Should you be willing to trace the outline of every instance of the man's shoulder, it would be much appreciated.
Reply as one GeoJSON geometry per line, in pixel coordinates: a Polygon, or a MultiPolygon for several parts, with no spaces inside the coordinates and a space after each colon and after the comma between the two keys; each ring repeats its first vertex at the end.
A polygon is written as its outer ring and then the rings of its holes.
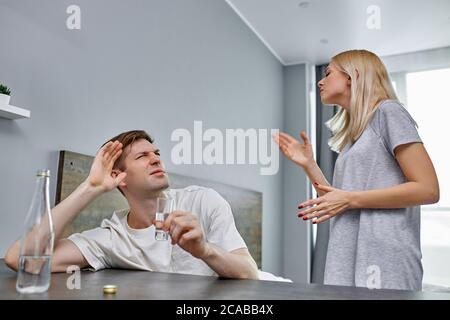
{"type": "Polygon", "coordinates": [[[102,221],[100,225],[101,228],[111,228],[115,229],[123,227],[124,221],[129,211],[128,207],[127,209],[115,210],[112,214],[110,218],[104,219],[102,221]]]}
{"type": "Polygon", "coordinates": [[[228,203],[217,191],[212,188],[196,185],[191,185],[186,187],[178,189],[170,189],[168,194],[170,194],[179,200],[184,199],[182,200],[197,203],[202,203],[206,205],[205,208],[213,209],[215,207],[220,206],[228,203]]]}
{"type": "Polygon", "coordinates": [[[203,195],[203,194],[207,195],[212,194],[218,194],[214,189],[207,187],[196,185],[190,185],[183,188],[171,189],[168,191],[169,195],[190,196],[203,195]]]}

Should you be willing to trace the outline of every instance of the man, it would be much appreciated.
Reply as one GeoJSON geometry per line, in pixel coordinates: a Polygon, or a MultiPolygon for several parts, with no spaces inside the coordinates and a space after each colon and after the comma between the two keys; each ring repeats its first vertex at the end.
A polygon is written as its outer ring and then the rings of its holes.
{"type": "MultiPolygon", "coordinates": [[[[208,275],[218,275],[223,277],[243,279],[258,279],[258,269],[235,225],[229,204],[214,190],[197,186],[165,191],[169,185],[167,176],[160,158],[159,150],[154,146],[152,138],[144,131],[137,130],[122,133],[110,140],[102,146],[94,160],[88,177],[74,192],[52,210],[52,214],[55,232],[55,245],[51,268],[52,272],[65,272],[67,267],[71,265],[98,270],[105,268],[120,268],[208,275]],[[88,204],[101,194],[117,188],[126,197],[130,210],[115,212],[111,218],[103,221],[101,227],[72,235],[67,239],[60,239],[63,230],[88,204]],[[171,235],[171,241],[157,241],[154,236],[155,230],[156,198],[169,194],[175,198],[176,209],[163,224],[163,229],[171,235]]],[[[17,271],[20,244],[17,240],[9,249],[5,257],[5,263],[11,268],[17,271]]]]}

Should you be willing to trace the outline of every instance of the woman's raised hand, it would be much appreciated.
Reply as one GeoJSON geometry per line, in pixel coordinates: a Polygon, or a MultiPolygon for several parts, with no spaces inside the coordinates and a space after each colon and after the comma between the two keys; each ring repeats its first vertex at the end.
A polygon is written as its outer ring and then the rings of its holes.
{"type": "Polygon", "coordinates": [[[273,135],[274,141],[278,144],[280,149],[285,156],[290,160],[302,167],[306,166],[310,163],[314,161],[312,147],[306,134],[304,131],[300,131],[300,136],[304,142],[303,144],[299,141],[288,134],[281,132],[273,135]]]}

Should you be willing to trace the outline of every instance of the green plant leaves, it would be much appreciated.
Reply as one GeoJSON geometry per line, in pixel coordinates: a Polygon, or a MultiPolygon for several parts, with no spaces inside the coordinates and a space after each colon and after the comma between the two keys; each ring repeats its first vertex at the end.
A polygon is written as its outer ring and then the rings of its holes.
{"type": "Polygon", "coordinates": [[[0,84],[0,93],[3,94],[8,95],[8,97],[11,93],[10,89],[6,86],[2,84],[0,84]]]}

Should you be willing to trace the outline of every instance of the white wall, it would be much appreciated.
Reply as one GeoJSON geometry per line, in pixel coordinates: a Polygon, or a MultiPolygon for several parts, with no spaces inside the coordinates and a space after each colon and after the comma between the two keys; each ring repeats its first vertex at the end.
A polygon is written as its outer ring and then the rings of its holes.
{"type": "MultiPolygon", "coordinates": [[[[309,193],[306,175],[302,169],[285,158],[283,158],[283,220],[284,224],[283,229],[283,274],[294,281],[299,282],[308,283],[310,278],[311,254],[311,232],[312,230],[310,221],[306,222],[297,217],[299,203],[305,201],[309,193]]],[[[311,137],[307,123],[309,116],[308,110],[309,106],[309,98],[307,95],[307,88],[311,87],[309,73],[307,64],[301,64],[297,65],[284,67],[284,80],[283,84],[284,94],[284,131],[296,138],[300,140],[299,132],[303,130],[311,137]]]]}

